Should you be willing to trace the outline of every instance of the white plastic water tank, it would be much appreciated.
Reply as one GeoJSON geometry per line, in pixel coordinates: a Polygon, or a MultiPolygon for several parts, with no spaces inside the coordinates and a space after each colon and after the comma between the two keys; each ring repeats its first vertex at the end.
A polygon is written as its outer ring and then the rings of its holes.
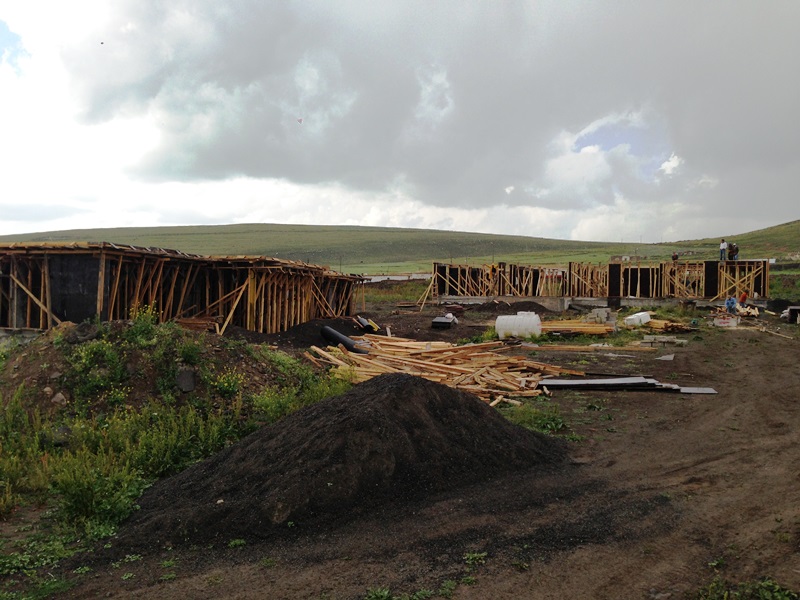
{"type": "Polygon", "coordinates": [[[541,321],[539,316],[534,312],[519,312],[515,315],[502,315],[497,317],[495,327],[496,333],[501,340],[507,337],[516,337],[523,338],[540,336],[542,332],[541,321]]]}
{"type": "Polygon", "coordinates": [[[626,326],[636,326],[645,324],[651,320],[649,312],[638,312],[624,318],[623,320],[626,326]]]}

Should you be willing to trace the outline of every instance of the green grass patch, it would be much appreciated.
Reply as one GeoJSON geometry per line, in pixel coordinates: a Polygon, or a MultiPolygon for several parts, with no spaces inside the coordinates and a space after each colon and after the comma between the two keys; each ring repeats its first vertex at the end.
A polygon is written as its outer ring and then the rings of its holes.
{"type": "Polygon", "coordinates": [[[541,403],[534,404],[526,402],[518,406],[505,405],[499,410],[509,421],[526,428],[535,431],[548,434],[554,434],[565,430],[567,426],[560,413],[558,406],[553,404],[541,403]]]}
{"type": "Polygon", "coordinates": [[[755,581],[733,584],[716,576],[712,582],[698,591],[694,598],[698,600],[800,600],[798,593],[782,586],[770,578],[765,578],[755,581]]]}

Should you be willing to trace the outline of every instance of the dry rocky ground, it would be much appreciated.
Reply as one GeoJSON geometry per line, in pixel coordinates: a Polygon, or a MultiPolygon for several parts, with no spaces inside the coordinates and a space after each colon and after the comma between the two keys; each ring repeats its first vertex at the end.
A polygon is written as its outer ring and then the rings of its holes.
{"type": "MultiPolygon", "coordinates": [[[[678,336],[690,343],[649,353],[606,350],[590,353],[536,352],[536,360],[604,374],[645,374],[666,383],[715,388],[716,396],[652,391],[556,391],[551,399],[569,428],[556,437],[543,436],[509,425],[485,404],[448,388],[404,376],[372,381],[257,432],[226,451],[148,489],[140,509],[105,548],[61,566],[60,574],[76,579],[66,598],[187,598],[361,599],[383,587],[397,597],[426,597],[424,590],[455,599],[580,598],[691,598],[716,577],[736,583],[768,577],[793,590],[800,590],[800,351],[799,330],[766,315],[753,323],[763,328],[712,328],[698,311],[699,330],[678,336]],[[72,572],[80,565],[91,569],[79,575],[72,572]]],[[[416,313],[371,306],[365,314],[396,335],[418,339],[465,339],[493,323],[495,312],[468,310],[451,329],[432,330],[431,319],[443,311],[435,306],[416,313]]],[[[317,322],[288,333],[263,339],[298,355],[309,344],[322,345],[317,322]]],[[[346,334],[358,333],[352,322],[332,323],[346,334]]]]}

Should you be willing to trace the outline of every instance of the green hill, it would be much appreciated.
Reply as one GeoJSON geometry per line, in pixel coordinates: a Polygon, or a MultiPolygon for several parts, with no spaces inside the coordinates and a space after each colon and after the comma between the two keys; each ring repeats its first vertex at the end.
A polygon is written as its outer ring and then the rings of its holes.
{"type": "MultiPolygon", "coordinates": [[[[427,272],[433,261],[476,265],[502,261],[542,265],[564,265],[570,262],[607,262],[611,256],[622,255],[638,256],[648,260],[666,260],[675,251],[702,259],[716,258],[719,239],[713,238],[657,244],[612,243],[571,241],[532,237],[398,228],[261,224],[238,224],[236,225],[85,229],[0,236],[0,243],[91,241],[173,249],[203,255],[260,255],[324,265],[343,272],[370,273],[427,272]]],[[[800,220],[778,226],[731,237],[742,247],[742,258],[774,258],[785,261],[800,253],[800,220]]]]}

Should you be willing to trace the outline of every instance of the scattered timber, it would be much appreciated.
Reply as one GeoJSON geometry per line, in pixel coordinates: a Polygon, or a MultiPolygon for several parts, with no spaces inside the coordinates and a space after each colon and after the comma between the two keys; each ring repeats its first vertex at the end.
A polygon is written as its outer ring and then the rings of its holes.
{"type": "Polygon", "coordinates": [[[514,398],[536,397],[546,393],[538,385],[544,376],[565,375],[583,376],[583,372],[531,360],[525,357],[503,354],[510,347],[499,341],[456,346],[446,342],[419,341],[403,338],[367,334],[351,338],[358,344],[368,348],[369,355],[350,352],[343,346],[322,348],[311,346],[310,358],[315,362],[330,365],[333,375],[359,383],[384,373],[402,372],[414,375],[474,394],[486,402],[509,401],[514,398]]]}
{"type": "Polygon", "coordinates": [[[647,390],[676,392],[688,394],[714,394],[718,393],[712,388],[700,387],[682,387],[678,385],[661,383],[654,379],[641,376],[632,376],[630,377],[617,377],[597,379],[544,379],[541,384],[550,389],[573,389],[619,391],[634,391],[647,390]]]}
{"type": "Polygon", "coordinates": [[[553,351],[576,352],[588,352],[617,351],[648,352],[654,352],[658,350],[654,347],[650,347],[638,345],[615,346],[605,345],[591,345],[587,346],[581,345],[555,344],[547,345],[524,344],[524,346],[534,351],[553,351]]]}

